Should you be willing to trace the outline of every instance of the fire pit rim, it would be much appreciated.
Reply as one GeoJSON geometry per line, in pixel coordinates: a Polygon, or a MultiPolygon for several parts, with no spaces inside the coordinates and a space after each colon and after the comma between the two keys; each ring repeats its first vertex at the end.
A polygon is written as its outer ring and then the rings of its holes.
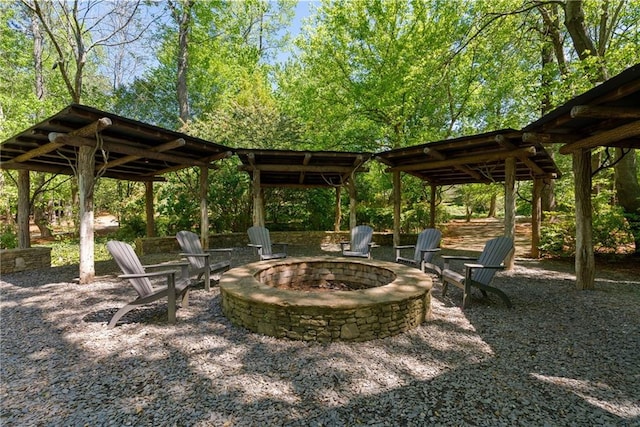
{"type": "Polygon", "coordinates": [[[391,303],[422,295],[432,289],[432,279],[420,270],[400,264],[384,261],[369,259],[358,259],[330,256],[317,256],[315,257],[294,257],[276,260],[259,261],[234,268],[224,273],[219,282],[221,293],[228,293],[235,298],[247,301],[268,303],[266,304],[291,307],[332,307],[338,309],[344,309],[391,303]],[[280,289],[261,283],[256,277],[261,271],[282,265],[305,263],[322,263],[355,263],[389,270],[396,275],[395,279],[386,285],[364,289],[345,291],[339,290],[327,292],[303,291],[298,290],[280,289]]]}

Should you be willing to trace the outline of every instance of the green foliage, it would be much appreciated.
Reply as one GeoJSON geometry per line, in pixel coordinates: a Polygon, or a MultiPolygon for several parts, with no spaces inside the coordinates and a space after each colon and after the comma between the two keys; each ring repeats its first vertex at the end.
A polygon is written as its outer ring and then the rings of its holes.
{"type": "Polygon", "coordinates": [[[542,253],[556,256],[572,254],[575,252],[575,220],[573,216],[565,213],[552,212],[548,212],[547,220],[544,221],[541,227],[541,232],[539,248],[542,253]]]}
{"type": "MultiPolygon", "coordinates": [[[[65,265],[79,264],[79,241],[77,238],[73,238],[63,237],[65,238],[60,238],[49,244],[46,246],[51,246],[51,263],[52,267],[64,266],[65,265]]],[[[105,237],[95,237],[94,254],[94,261],[103,261],[112,259],[106,247],[106,244],[109,238],[105,237]]]]}
{"type": "Polygon", "coordinates": [[[18,247],[17,231],[15,226],[11,224],[0,223],[0,249],[10,249],[18,247]]]}
{"type": "Polygon", "coordinates": [[[138,216],[129,216],[121,221],[118,229],[114,236],[115,239],[123,241],[132,241],[137,238],[146,236],[146,222],[142,217],[138,216]]]}
{"type": "MultiPolygon", "coordinates": [[[[594,250],[603,253],[616,253],[621,247],[632,243],[633,241],[628,222],[625,219],[621,208],[614,206],[606,206],[602,205],[594,208],[595,213],[592,219],[592,239],[594,250]]],[[[541,229],[540,250],[544,253],[551,255],[574,255],[576,246],[575,238],[576,232],[575,216],[571,213],[549,212],[548,219],[543,222],[541,229]]]]}

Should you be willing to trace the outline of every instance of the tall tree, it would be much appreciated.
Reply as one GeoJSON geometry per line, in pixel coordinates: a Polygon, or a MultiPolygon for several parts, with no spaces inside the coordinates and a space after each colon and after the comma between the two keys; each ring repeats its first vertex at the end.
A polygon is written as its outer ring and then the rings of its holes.
{"type": "Polygon", "coordinates": [[[179,0],[177,3],[169,0],[168,4],[173,18],[177,24],[178,28],[178,44],[176,84],[178,105],[179,109],[179,117],[183,124],[187,123],[190,117],[189,102],[189,96],[187,80],[188,68],[189,36],[191,28],[192,16],[192,11],[194,4],[194,0],[179,0]]]}
{"type": "Polygon", "coordinates": [[[71,102],[80,103],[83,95],[85,76],[85,70],[91,54],[97,55],[97,51],[101,48],[127,44],[138,39],[143,33],[146,27],[124,39],[116,39],[135,18],[142,4],[141,0],[133,2],[120,0],[108,3],[109,7],[105,7],[106,3],[99,1],[85,1],[75,0],[71,2],[64,1],[50,2],[39,0],[22,0],[22,4],[32,12],[38,19],[57,57],[56,66],[67,89],[71,102]],[[115,14],[125,17],[116,26],[106,25],[107,17],[115,14]]]}

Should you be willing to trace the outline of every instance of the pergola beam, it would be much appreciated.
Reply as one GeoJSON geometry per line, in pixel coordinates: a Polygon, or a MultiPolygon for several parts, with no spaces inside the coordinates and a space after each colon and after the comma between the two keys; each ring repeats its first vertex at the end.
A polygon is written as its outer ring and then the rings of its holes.
{"type": "Polygon", "coordinates": [[[591,149],[600,146],[606,146],[628,138],[632,138],[640,135],[640,121],[636,121],[587,137],[575,142],[562,146],[559,151],[562,154],[569,154],[581,149],[591,149]]]}
{"type": "MultiPolygon", "coordinates": [[[[486,180],[481,174],[473,170],[465,165],[455,165],[454,167],[458,170],[472,177],[477,180],[486,180]]],[[[423,151],[425,155],[432,157],[437,160],[442,161],[446,160],[446,156],[445,156],[440,152],[436,149],[427,147],[423,151]]]]}
{"type": "MultiPolygon", "coordinates": [[[[173,154],[168,154],[152,151],[152,147],[134,147],[122,144],[104,141],[102,148],[107,151],[132,156],[137,156],[140,158],[147,158],[155,160],[182,164],[183,167],[190,166],[207,166],[207,162],[201,160],[189,158],[173,154]]],[[[55,142],[59,142],[63,144],[78,147],[86,146],[97,147],[97,142],[91,139],[65,135],[66,134],[51,133],[50,138],[55,142]]]]}
{"type": "MultiPolygon", "coordinates": [[[[527,156],[518,156],[517,158],[521,161],[533,172],[534,176],[542,176],[546,173],[533,161],[527,156]]],[[[516,151],[517,147],[512,143],[503,135],[497,135],[495,138],[499,145],[508,150],[516,151]]]]}
{"type": "MultiPolygon", "coordinates": [[[[133,155],[129,155],[96,166],[96,170],[101,170],[111,168],[140,159],[142,156],[133,155]]],[[[159,146],[149,148],[149,151],[159,153],[177,148],[185,145],[185,140],[182,138],[178,138],[178,139],[165,143],[159,146]]]]}
{"type": "Polygon", "coordinates": [[[573,118],[585,117],[586,118],[609,119],[640,119],[640,108],[636,107],[622,107],[604,106],[582,105],[573,106],[570,113],[573,118]]]}
{"type": "Polygon", "coordinates": [[[336,174],[350,173],[354,171],[354,167],[349,166],[319,165],[288,165],[285,167],[282,165],[257,165],[253,166],[249,165],[240,165],[237,170],[251,172],[255,170],[259,170],[263,172],[298,172],[303,173],[307,172],[312,173],[338,173],[336,174]]]}
{"type": "Polygon", "coordinates": [[[515,150],[473,155],[447,159],[438,161],[426,162],[402,166],[392,167],[388,169],[389,172],[400,171],[408,172],[409,171],[415,171],[435,169],[469,164],[490,162],[493,161],[501,161],[511,157],[517,157],[524,156],[528,157],[536,154],[536,150],[535,147],[527,147],[515,150]]]}

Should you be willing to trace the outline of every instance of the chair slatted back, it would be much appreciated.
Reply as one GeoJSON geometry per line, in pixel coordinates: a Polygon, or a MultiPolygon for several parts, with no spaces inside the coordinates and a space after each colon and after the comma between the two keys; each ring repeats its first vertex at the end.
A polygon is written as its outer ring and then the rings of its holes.
{"type": "MultiPolygon", "coordinates": [[[[197,234],[189,231],[181,231],[176,234],[176,237],[183,252],[187,254],[202,254],[204,253],[200,240],[197,234]]],[[[205,266],[205,261],[203,257],[190,257],[187,255],[187,259],[192,267],[196,269],[203,269],[205,266]]]]}
{"type": "Polygon", "coordinates": [[[258,245],[262,245],[261,255],[272,255],[272,247],[269,230],[267,228],[258,226],[251,226],[247,231],[251,244],[258,245]]]}
{"type": "MultiPolygon", "coordinates": [[[[493,266],[501,265],[513,249],[513,239],[506,237],[498,237],[488,241],[485,246],[477,262],[482,265],[493,266]]],[[[482,284],[489,285],[497,270],[491,269],[475,269],[471,279],[482,284]]]]}
{"type": "Polygon", "coordinates": [[[351,230],[351,234],[350,249],[351,252],[359,252],[364,254],[368,254],[370,250],[369,244],[371,243],[373,234],[373,229],[366,225],[360,225],[355,227],[351,230]]]}
{"type": "MultiPolygon", "coordinates": [[[[418,235],[414,256],[414,260],[419,264],[422,260],[420,259],[422,250],[430,249],[434,249],[438,247],[440,243],[441,239],[441,234],[440,230],[429,228],[424,230],[418,235]]],[[[424,261],[430,263],[435,255],[435,252],[427,252],[424,256],[424,261]]]]}
{"type": "MultiPolygon", "coordinates": [[[[137,274],[146,273],[138,257],[132,247],[126,243],[118,241],[109,241],[106,247],[124,274],[137,274]]],[[[132,278],[128,279],[140,297],[144,297],[154,292],[154,290],[149,279],[145,277],[146,278],[132,278]]]]}

